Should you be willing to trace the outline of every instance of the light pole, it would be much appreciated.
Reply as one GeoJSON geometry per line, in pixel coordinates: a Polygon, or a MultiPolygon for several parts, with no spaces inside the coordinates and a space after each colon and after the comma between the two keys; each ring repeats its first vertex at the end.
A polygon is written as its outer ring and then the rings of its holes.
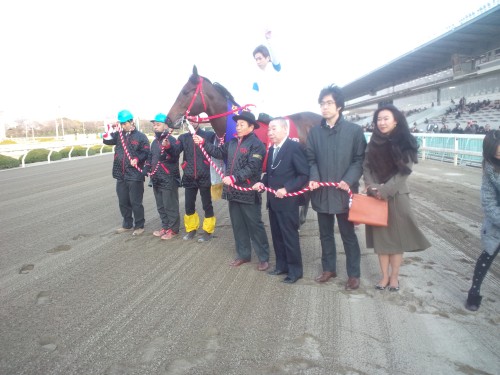
{"type": "Polygon", "coordinates": [[[62,134],[63,140],[65,135],[64,132],[64,122],[63,117],[61,111],[61,107],[60,105],[58,106],[59,112],[59,113],[61,121],[61,126],[62,134]]]}

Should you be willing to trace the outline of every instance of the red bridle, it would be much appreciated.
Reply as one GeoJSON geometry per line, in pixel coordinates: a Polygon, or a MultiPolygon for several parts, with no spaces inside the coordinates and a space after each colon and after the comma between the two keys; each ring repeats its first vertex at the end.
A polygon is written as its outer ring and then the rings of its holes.
{"type": "Polygon", "coordinates": [[[207,106],[203,92],[203,77],[199,75],[199,79],[194,93],[190,103],[185,113],[185,118],[193,122],[199,123],[203,123],[210,122],[210,120],[219,118],[224,117],[243,110],[247,110],[248,107],[256,107],[252,104],[247,104],[241,107],[235,107],[230,111],[206,117],[192,116],[188,116],[191,110],[195,100],[198,95],[201,95],[201,99],[203,104],[204,112],[207,110],[207,106]]]}

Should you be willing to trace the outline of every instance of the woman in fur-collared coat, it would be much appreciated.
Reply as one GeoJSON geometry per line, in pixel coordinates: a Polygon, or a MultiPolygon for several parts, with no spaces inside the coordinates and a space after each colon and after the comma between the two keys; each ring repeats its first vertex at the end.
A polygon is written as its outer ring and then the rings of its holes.
{"type": "Polygon", "coordinates": [[[379,259],[382,276],[379,282],[374,287],[379,290],[383,290],[388,287],[390,291],[399,291],[399,271],[402,261],[404,252],[424,250],[431,246],[419,228],[411,208],[407,180],[412,171],[413,164],[418,162],[417,152],[418,146],[415,138],[411,135],[406,118],[393,104],[387,104],[378,108],[374,114],[372,122],[376,125],[367,147],[363,168],[363,176],[367,194],[388,201],[388,227],[382,227],[366,226],[366,243],[368,248],[373,248],[379,259]]]}
{"type": "Polygon", "coordinates": [[[481,233],[482,246],[483,250],[477,261],[475,268],[471,286],[465,307],[471,311],[475,311],[479,308],[482,298],[480,292],[481,285],[493,261],[497,255],[500,249],[500,130],[488,132],[483,141],[483,172],[481,190],[481,203],[484,213],[484,218],[481,233]]]}

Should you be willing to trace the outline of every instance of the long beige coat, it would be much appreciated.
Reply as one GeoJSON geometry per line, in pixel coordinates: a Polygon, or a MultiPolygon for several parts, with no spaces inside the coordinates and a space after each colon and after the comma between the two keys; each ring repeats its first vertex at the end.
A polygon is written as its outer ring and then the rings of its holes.
{"type": "MultiPolygon", "coordinates": [[[[380,254],[392,254],[424,250],[430,247],[431,245],[419,228],[412,210],[409,194],[409,189],[406,182],[409,175],[397,174],[383,184],[378,183],[375,177],[369,169],[365,160],[363,167],[363,179],[366,187],[371,186],[377,188],[383,199],[388,200],[388,227],[375,227],[366,225],[366,244],[368,248],[374,248],[375,253],[380,254]]],[[[410,162],[407,165],[411,170],[414,163],[410,162]]]]}

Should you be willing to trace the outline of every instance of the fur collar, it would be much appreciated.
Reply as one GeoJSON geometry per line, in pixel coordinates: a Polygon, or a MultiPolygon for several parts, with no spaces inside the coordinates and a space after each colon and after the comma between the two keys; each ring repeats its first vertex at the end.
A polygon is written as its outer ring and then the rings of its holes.
{"type": "Polygon", "coordinates": [[[418,145],[414,136],[397,126],[388,136],[383,134],[375,127],[374,131],[371,136],[366,155],[367,163],[368,167],[376,177],[379,183],[386,183],[390,178],[399,173],[403,175],[409,175],[413,171],[406,165],[410,160],[416,163],[418,162],[417,153],[418,145]]]}

